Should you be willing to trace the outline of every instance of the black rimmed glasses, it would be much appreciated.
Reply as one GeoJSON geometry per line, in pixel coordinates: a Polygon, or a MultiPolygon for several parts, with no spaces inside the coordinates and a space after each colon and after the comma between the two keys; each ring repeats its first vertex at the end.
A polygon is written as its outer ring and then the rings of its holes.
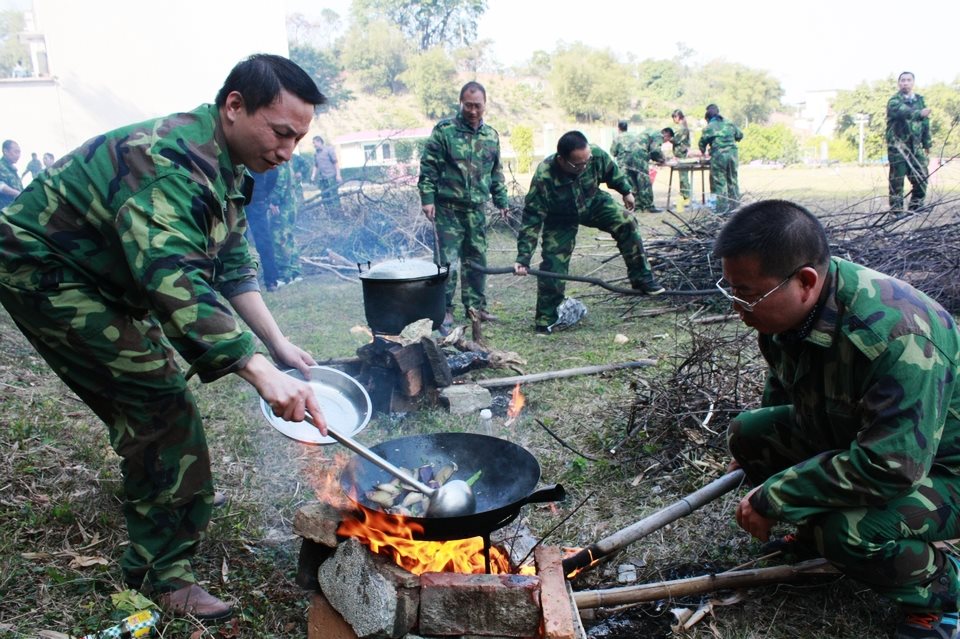
{"type": "Polygon", "coordinates": [[[715,285],[718,290],[730,301],[736,304],[746,312],[752,312],[757,305],[785,285],[802,269],[806,267],[812,267],[812,264],[807,263],[798,267],[773,288],[752,302],[749,302],[732,294],[732,287],[723,285],[725,281],[723,277],[718,280],[715,285]]]}
{"type": "Polygon", "coordinates": [[[585,161],[577,163],[572,162],[562,156],[561,158],[565,164],[566,164],[575,171],[580,172],[586,169],[590,164],[592,160],[592,156],[588,157],[585,161]]]}

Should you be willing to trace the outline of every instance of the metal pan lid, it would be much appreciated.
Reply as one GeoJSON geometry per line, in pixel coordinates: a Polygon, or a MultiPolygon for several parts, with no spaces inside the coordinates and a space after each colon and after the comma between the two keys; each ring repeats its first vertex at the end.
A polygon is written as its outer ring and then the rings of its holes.
{"type": "MultiPolygon", "coordinates": [[[[338,370],[329,367],[313,366],[310,370],[311,376],[308,382],[312,388],[327,422],[343,433],[353,437],[367,426],[372,415],[372,403],[364,387],[352,377],[338,370]]],[[[337,441],[330,437],[321,436],[318,430],[307,422],[289,422],[275,415],[267,402],[262,397],[260,401],[262,413],[269,424],[286,436],[301,442],[315,444],[333,444],[337,441]]],[[[295,368],[283,372],[298,379],[304,380],[303,375],[295,368]]]]}
{"type": "Polygon", "coordinates": [[[373,266],[367,271],[360,274],[361,279],[394,280],[399,281],[435,277],[447,271],[447,266],[439,266],[431,262],[413,259],[413,260],[396,259],[382,262],[373,266]]]}

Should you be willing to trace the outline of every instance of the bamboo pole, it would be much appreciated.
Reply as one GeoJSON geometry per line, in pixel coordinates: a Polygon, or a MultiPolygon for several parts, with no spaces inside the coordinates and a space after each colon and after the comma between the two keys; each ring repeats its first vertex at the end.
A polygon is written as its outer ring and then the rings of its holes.
{"type": "Polygon", "coordinates": [[[483,388],[497,388],[511,386],[518,384],[587,375],[622,369],[630,369],[657,365],[657,360],[644,359],[630,362],[582,367],[502,378],[480,380],[476,383],[483,388]]]}

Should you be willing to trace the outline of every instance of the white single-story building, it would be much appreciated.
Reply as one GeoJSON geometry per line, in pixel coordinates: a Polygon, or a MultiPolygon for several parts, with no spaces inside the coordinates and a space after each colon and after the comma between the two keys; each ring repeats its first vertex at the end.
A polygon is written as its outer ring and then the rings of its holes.
{"type": "MultiPolygon", "coordinates": [[[[389,166],[397,164],[397,143],[401,141],[408,141],[412,143],[428,137],[432,131],[431,127],[406,129],[386,129],[361,131],[339,136],[333,139],[333,144],[337,147],[341,169],[381,166],[389,166]]],[[[419,151],[415,151],[411,161],[419,161],[419,151]]]]}

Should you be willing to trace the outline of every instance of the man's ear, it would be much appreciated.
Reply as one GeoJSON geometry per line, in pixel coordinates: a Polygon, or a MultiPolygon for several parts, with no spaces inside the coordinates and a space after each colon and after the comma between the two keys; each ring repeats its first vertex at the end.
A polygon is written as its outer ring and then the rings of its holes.
{"type": "Polygon", "coordinates": [[[232,124],[235,121],[240,112],[245,109],[245,105],[243,97],[241,93],[237,91],[232,91],[227,96],[223,107],[225,116],[232,124]]]}
{"type": "Polygon", "coordinates": [[[799,281],[804,292],[804,302],[809,294],[818,294],[822,278],[813,266],[804,266],[797,272],[796,276],[799,281]]]}

